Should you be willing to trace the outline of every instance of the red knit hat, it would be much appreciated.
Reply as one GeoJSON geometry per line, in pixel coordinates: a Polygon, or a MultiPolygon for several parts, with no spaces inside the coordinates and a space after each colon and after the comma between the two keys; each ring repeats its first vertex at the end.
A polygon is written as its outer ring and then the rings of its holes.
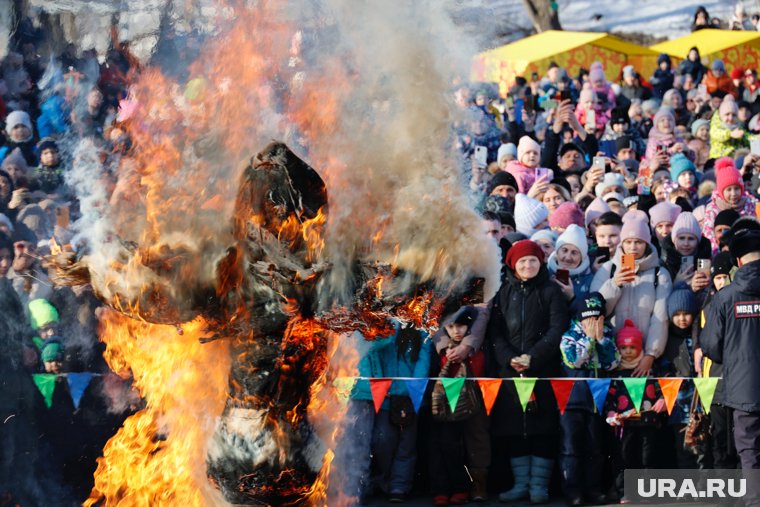
{"type": "Polygon", "coordinates": [[[619,348],[626,346],[631,346],[635,348],[637,352],[641,352],[643,348],[643,336],[641,332],[631,320],[626,319],[623,327],[617,332],[616,343],[619,348]]]}
{"type": "Polygon", "coordinates": [[[734,68],[731,74],[731,78],[735,80],[739,80],[743,77],[744,73],[743,69],[739,68],[734,68]]]}
{"type": "Polygon", "coordinates": [[[744,185],[742,177],[732,158],[728,157],[721,157],[715,163],[715,169],[717,188],[718,193],[722,198],[725,188],[732,185],[739,185],[744,192],[744,185]]]}
{"type": "Polygon", "coordinates": [[[540,262],[544,263],[544,254],[542,249],[536,242],[529,240],[520,240],[513,244],[510,248],[507,254],[505,264],[514,271],[516,263],[523,257],[528,256],[534,256],[538,258],[540,262]]]}

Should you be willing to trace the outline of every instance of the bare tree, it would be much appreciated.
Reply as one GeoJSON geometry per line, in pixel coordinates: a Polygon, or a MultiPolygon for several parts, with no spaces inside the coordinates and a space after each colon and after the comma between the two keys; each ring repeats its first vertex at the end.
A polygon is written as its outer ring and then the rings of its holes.
{"type": "Polygon", "coordinates": [[[534,27],[537,32],[542,32],[548,30],[561,30],[562,28],[559,20],[557,4],[552,0],[522,0],[527,12],[534,27]]]}

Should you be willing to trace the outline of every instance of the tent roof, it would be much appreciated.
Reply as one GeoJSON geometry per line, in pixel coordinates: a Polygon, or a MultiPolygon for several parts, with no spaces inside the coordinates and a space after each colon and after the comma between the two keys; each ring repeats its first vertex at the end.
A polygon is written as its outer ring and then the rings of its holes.
{"type": "Polygon", "coordinates": [[[655,52],[645,47],[630,43],[606,33],[594,32],[579,32],[550,30],[522,39],[510,44],[481,53],[481,55],[505,60],[526,61],[537,61],[589,44],[627,55],[657,56],[655,52]]]}
{"type": "Polygon", "coordinates": [[[735,31],[712,29],[704,29],[692,33],[683,37],[651,46],[651,49],[659,53],[665,53],[678,58],[685,58],[692,47],[697,47],[701,55],[704,56],[729,48],[748,43],[755,47],[760,47],[760,32],[754,31],[735,31]]]}

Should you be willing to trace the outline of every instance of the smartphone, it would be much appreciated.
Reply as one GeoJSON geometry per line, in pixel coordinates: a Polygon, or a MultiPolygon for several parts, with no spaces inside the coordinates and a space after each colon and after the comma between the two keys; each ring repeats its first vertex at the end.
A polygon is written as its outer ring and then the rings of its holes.
{"type": "Polygon", "coordinates": [[[535,169],[535,179],[536,181],[542,177],[546,176],[548,178],[549,173],[549,169],[539,167],[535,169]]]}
{"type": "Polygon", "coordinates": [[[544,101],[543,100],[542,107],[545,111],[547,111],[558,108],[558,104],[556,100],[548,99],[544,101]]]}
{"type": "Polygon", "coordinates": [[[750,151],[751,153],[760,155],[760,138],[752,138],[750,141],[750,151]]]}
{"type": "Polygon", "coordinates": [[[703,272],[709,276],[710,276],[711,268],[711,260],[709,259],[698,259],[697,262],[697,271],[702,272],[703,272]]]}
{"type": "Polygon", "coordinates": [[[658,153],[663,151],[664,147],[661,145],[656,145],[656,152],[658,152],[658,153]]]}
{"type": "Polygon", "coordinates": [[[609,260],[610,258],[610,251],[609,247],[597,247],[596,252],[596,258],[605,262],[609,260]]]}
{"type": "Polygon", "coordinates": [[[569,275],[569,271],[564,269],[558,269],[555,274],[556,279],[566,285],[570,283],[569,275]]]}
{"type": "Polygon", "coordinates": [[[522,99],[518,99],[514,101],[515,115],[515,121],[517,125],[523,125],[522,114],[523,110],[526,102],[522,99]]]}
{"type": "Polygon", "coordinates": [[[68,229],[70,221],[70,217],[69,210],[68,206],[61,206],[56,208],[55,212],[56,216],[56,224],[60,227],[64,229],[68,229]]]}
{"type": "Polygon", "coordinates": [[[593,157],[592,165],[592,169],[597,168],[599,168],[604,170],[606,167],[606,158],[604,157],[597,156],[593,157]]]}
{"type": "Polygon", "coordinates": [[[694,264],[694,256],[683,256],[681,260],[681,262],[682,266],[686,267],[695,265],[694,264]]]}
{"type": "Polygon", "coordinates": [[[635,271],[635,256],[632,254],[623,254],[622,257],[622,268],[627,269],[631,271],[635,271]]]}
{"type": "Polygon", "coordinates": [[[505,100],[507,108],[513,108],[515,104],[514,98],[510,95],[507,95],[506,99],[505,100]]]}
{"type": "Polygon", "coordinates": [[[561,101],[568,100],[572,100],[572,98],[571,94],[569,90],[562,90],[564,91],[560,91],[560,99],[561,101]]]}
{"type": "Polygon", "coordinates": [[[486,147],[482,146],[476,146],[475,148],[474,155],[477,163],[479,167],[483,168],[487,167],[488,151],[486,147]]]}
{"type": "Polygon", "coordinates": [[[587,129],[591,128],[596,129],[596,123],[595,112],[592,108],[586,112],[586,117],[585,126],[587,129]]]}

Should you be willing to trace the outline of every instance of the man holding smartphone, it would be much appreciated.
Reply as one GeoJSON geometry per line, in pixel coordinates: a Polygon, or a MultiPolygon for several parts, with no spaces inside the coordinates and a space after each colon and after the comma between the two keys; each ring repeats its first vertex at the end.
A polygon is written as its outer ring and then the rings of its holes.
{"type": "Polygon", "coordinates": [[[570,99],[560,101],[554,115],[554,121],[551,128],[547,129],[545,135],[545,146],[542,152],[541,166],[555,170],[555,174],[570,173],[580,174],[588,167],[585,157],[586,153],[595,153],[599,150],[597,140],[594,135],[589,135],[577,119],[574,113],[574,105],[570,99]],[[562,133],[565,126],[569,126],[575,134],[574,142],[561,146],[562,133]]]}

